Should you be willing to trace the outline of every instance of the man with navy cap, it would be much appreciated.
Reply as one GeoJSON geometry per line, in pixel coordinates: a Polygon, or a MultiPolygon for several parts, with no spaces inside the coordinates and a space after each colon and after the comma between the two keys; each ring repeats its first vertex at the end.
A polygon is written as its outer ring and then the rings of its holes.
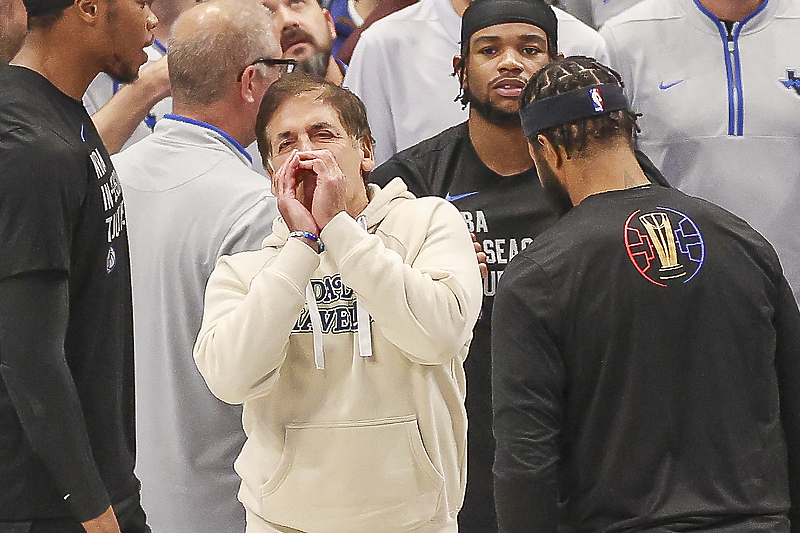
{"type": "Polygon", "coordinates": [[[578,531],[642,531],[787,532],[800,530],[800,418],[800,314],[773,247],[743,220],[712,204],[669,188],[650,184],[633,154],[632,138],[637,118],[629,109],[618,73],[588,58],[576,57],[552,62],[529,81],[522,95],[521,120],[545,192],[570,211],[509,264],[498,288],[493,313],[492,355],[494,427],[497,443],[494,471],[498,520],[503,533],[578,531]]]}
{"type": "Polygon", "coordinates": [[[557,19],[551,7],[537,0],[476,0],[464,12],[461,29],[461,54],[452,61],[461,86],[460,102],[469,108],[469,120],[395,155],[371,172],[370,181],[383,185],[400,175],[416,196],[443,196],[459,208],[469,229],[481,244],[487,257],[488,275],[484,280],[482,315],[475,329],[469,356],[465,363],[468,382],[467,409],[469,418],[468,477],[465,502],[459,517],[461,531],[483,533],[497,529],[494,513],[491,469],[494,456],[494,441],[491,430],[490,354],[491,310],[497,283],[508,261],[532,242],[535,237],[555,222],[558,213],[545,199],[521,128],[518,111],[520,94],[526,82],[540,68],[557,58],[557,19]]]}
{"type": "Polygon", "coordinates": [[[25,0],[29,30],[21,49],[8,66],[0,63],[0,532],[63,532],[144,533],[149,531],[139,500],[139,482],[134,475],[135,438],[131,290],[125,212],[120,185],[108,154],[80,99],[92,79],[103,70],[124,83],[132,81],[146,58],[143,48],[151,43],[157,19],[144,0],[25,0]]]}
{"type": "Polygon", "coordinates": [[[371,173],[370,180],[383,186],[399,175],[416,196],[434,195],[446,198],[460,210],[470,232],[474,234],[487,255],[488,276],[484,280],[482,311],[465,365],[468,387],[466,403],[469,423],[468,436],[468,475],[465,499],[459,518],[461,532],[487,533],[497,529],[494,510],[491,469],[495,444],[491,432],[490,348],[491,307],[497,281],[509,259],[556,220],[556,213],[543,196],[519,121],[519,96],[527,80],[540,68],[557,57],[557,19],[552,9],[542,2],[523,0],[476,0],[464,12],[461,30],[461,54],[452,61],[461,86],[460,102],[469,108],[469,120],[396,154],[371,173]]]}

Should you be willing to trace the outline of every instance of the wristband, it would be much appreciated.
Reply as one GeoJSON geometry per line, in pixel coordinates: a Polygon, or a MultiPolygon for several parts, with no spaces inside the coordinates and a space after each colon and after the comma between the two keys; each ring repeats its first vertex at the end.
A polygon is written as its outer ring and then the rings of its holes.
{"type": "Polygon", "coordinates": [[[289,233],[289,237],[303,237],[311,240],[317,243],[318,249],[318,253],[324,252],[324,245],[318,236],[312,233],[305,231],[293,231],[289,233]]]}

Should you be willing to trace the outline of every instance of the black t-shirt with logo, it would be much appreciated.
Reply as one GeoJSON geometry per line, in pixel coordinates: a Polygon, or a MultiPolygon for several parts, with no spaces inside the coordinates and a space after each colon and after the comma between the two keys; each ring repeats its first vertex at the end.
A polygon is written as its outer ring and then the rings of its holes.
{"type": "MultiPolygon", "coordinates": [[[[0,284],[38,276],[65,279],[68,285],[66,333],[63,340],[53,339],[54,350],[39,354],[25,349],[25,340],[2,326],[6,340],[0,338],[0,521],[74,516],[85,521],[109,505],[136,494],[139,484],[133,474],[135,442],[132,324],[129,257],[122,190],[105,147],[80,101],[68,97],[42,76],[30,70],[3,64],[0,68],[0,284]],[[69,435],[57,445],[45,445],[52,426],[69,435]]],[[[20,298],[11,307],[24,310],[25,298],[20,298]]],[[[49,308],[34,311],[49,314],[49,308]]]]}
{"type": "Polygon", "coordinates": [[[466,122],[450,128],[436,136],[400,152],[372,171],[369,180],[382,186],[399,175],[416,196],[439,196],[451,201],[461,212],[469,231],[475,234],[487,255],[488,276],[483,282],[483,306],[465,365],[468,387],[466,404],[469,422],[468,447],[468,476],[465,502],[459,517],[459,527],[463,533],[496,531],[491,471],[494,455],[494,442],[491,430],[490,336],[492,303],[498,281],[509,261],[556,221],[556,211],[544,196],[535,168],[516,175],[501,176],[490,169],[480,160],[469,138],[468,126],[466,122]]]}
{"type": "Polygon", "coordinates": [[[652,531],[707,530],[732,532],[789,530],[787,511],[800,495],[800,388],[800,315],[773,247],[744,221],[710,203],[664,187],[646,186],[591,195],[543,234],[507,267],[495,298],[492,346],[497,458],[495,465],[498,516],[504,531],[652,531]]]}

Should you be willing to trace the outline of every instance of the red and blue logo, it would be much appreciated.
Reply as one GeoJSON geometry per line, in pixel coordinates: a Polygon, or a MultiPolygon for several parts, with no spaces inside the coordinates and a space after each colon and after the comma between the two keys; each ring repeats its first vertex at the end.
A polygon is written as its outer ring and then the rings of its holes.
{"type": "Polygon", "coordinates": [[[602,94],[597,86],[589,89],[589,95],[592,101],[593,106],[595,113],[601,113],[605,112],[605,106],[602,94]]]}
{"type": "Polygon", "coordinates": [[[705,260],[705,243],[698,227],[687,215],[666,207],[659,207],[654,211],[643,214],[640,209],[631,214],[626,222],[624,231],[626,250],[631,261],[639,273],[650,282],[662,287],[688,282],[697,275],[705,260]]]}

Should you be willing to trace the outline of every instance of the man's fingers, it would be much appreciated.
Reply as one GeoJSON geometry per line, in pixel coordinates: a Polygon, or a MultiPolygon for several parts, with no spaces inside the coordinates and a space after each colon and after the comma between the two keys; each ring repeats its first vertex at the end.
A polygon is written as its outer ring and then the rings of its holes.
{"type": "Polygon", "coordinates": [[[479,266],[480,273],[483,280],[488,277],[488,273],[487,256],[483,251],[481,243],[478,240],[475,233],[471,233],[471,237],[479,266]]]}
{"type": "Polygon", "coordinates": [[[296,171],[299,160],[296,150],[281,166],[273,175],[273,186],[276,196],[290,195],[294,198],[294,193],[297,183],[296,171]]]}

